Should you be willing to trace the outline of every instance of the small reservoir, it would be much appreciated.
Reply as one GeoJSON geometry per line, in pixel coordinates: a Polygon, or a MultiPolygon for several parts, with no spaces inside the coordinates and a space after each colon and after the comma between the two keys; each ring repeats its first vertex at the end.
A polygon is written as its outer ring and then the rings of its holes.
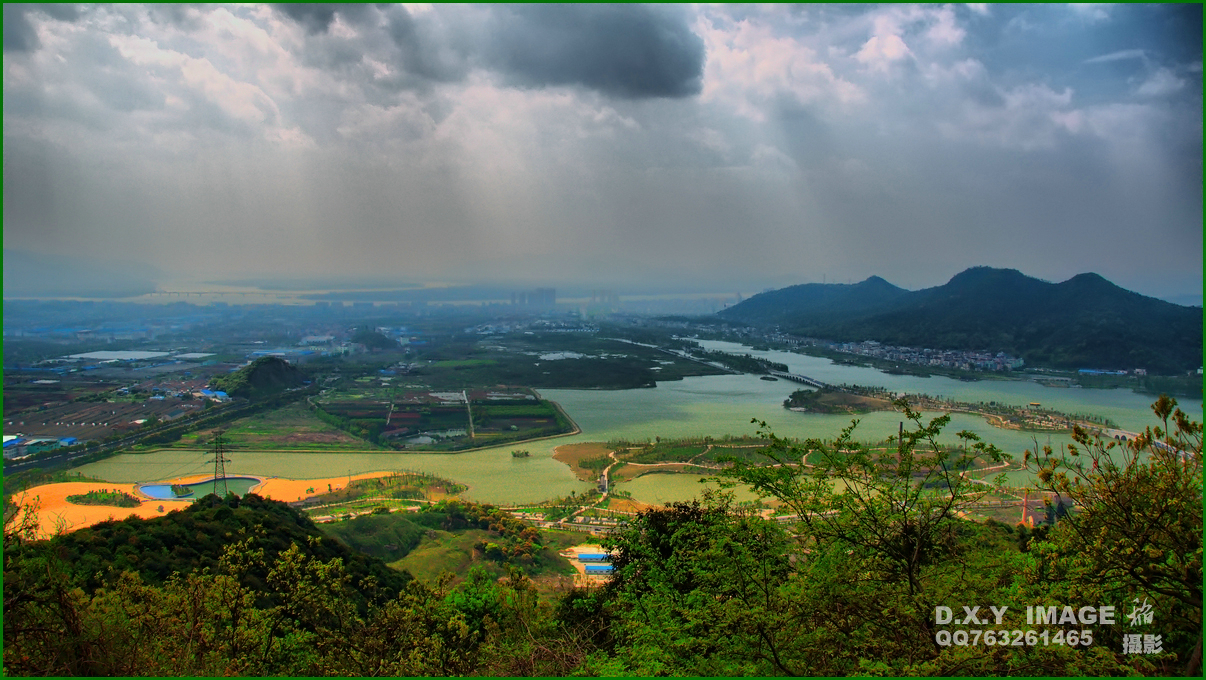
{"type": "MultiPolygon", "coordinates": [[[[136,490],[155,500],[175,500],[200,498],[215,491],[214,478],[207,480],[175,485],[180,492],[173,491],[173,485],[166,483],[139,485],[136,490]]],[[[262,483],[262,479],[251,477],[227,477],[225,481],[229,493],[240,496],[244,496],[252,489],[262,483]]]]}

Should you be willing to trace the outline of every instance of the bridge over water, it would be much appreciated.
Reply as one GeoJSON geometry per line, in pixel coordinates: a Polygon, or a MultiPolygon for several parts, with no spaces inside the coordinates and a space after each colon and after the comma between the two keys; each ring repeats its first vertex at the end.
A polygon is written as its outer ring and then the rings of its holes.
{"type": "Polygon", "coordinates": [[[831,386],[818,380],[802,375],[776,371],[770,371],[770,375],[780,378],[808,385],[819,389],[831,387],[831,386]]]}

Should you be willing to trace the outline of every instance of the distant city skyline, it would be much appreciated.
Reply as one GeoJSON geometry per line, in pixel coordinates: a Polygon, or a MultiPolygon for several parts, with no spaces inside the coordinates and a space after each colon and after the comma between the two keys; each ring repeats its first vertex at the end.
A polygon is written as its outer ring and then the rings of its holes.
{"type": "Polygon", "coordinates": [[[806,282],[857,282],[875,274],[908,290],[938,286],[970,266],[1007,267],[1056,283],[1089,271],[1142,294],[1185,302],[1202,292],[1202,10],[1200,5],[971,5],[863,6],[502,5],[436,6],[4,5],[4,234],[6,289],[15,275],[140,281],[334,278],[515,285],[515,291],[547,287],[751,292],[806,282]]]}

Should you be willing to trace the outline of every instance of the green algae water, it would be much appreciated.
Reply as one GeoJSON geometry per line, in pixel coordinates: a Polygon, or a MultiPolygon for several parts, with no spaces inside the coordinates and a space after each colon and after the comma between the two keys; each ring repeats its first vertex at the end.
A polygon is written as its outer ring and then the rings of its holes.
{"type": "MultiPolygon", "coordinates": [[[[554,447],[564,444],[622,439],[638,441],[666,438],[755,434],[758,428],[751,419],[763,421],[779,436],[805,438],[833,438],[852,421],[848,416],[796,413],[782,408],[783,399],[802,386],[786,380],[764,381],[750,374],[695,377],[660,383],[654,388],[627,390],[540,390],[543,397],[558,402],[582,429],[581,434],[522,444],[533,455],[518,459],[509,454],[518,444],[455,454],[318,452],[304,453],[234,451],[229,469],[232,475],[277,476],[298,479],[333,477],[377,471],[423,471],[467,485],[466,499],[498,504],[535,502],[589,489],[591,484],[577,480],[565,465],[552,459],[554,447]]],[[[888,375],[870,368],[836,365],[826,359],[776,351],[757,351],[732,343],[704,341],[704,347],[760,357],[787,364],[790,370],[825,382],[880,386],[896,392],[923,393],[963,401],[996,401],[1020,406],[1033,401],[1063,412],[1106,416],[1126,430],[1139,430],[1153,423],[1150,405],[1154,398],[1124,390],[1100,390],[1046,387],[1030,381],[987,380],[964,382],[947,378],[888,375]]],[[[206,467],[207,452],[201,450],[171,449],[143,454],[124,454],[79,468],[81,473],[119,483],[148,482],[213,471],[206,467]]],[[[1036,444],[1058,446],[1071,442],[1067,435],[1038,435],[992,427],[981,417],[955,413],[943,435],[944,443],[956,443],[955,433],[967,429],[1017,457],[1036,444]]],[[[620,484],[617,488],[630,491],[637,500],[660,503],[697,497],[701,488],[693,475],[655,474],[620,484]]],[[[857,439],[877,442],[897,432],[901,418],[898,413],[876,412],[858,417],[857,439]]]]}

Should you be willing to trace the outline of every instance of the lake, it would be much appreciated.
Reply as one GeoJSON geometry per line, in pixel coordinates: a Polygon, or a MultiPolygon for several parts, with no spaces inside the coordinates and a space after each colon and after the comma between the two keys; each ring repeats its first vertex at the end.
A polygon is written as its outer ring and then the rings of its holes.
{"type": "MultiPolygon", "coordinates": [[[[534,502],[591,488],[590,484],[578,481],[565,465],[551,459],[555,445],[617,439],[641,441],[662,438],[755,434],[751,419],[764,420],[778,436],[830,438],[850,423],[851,417],[790,412],[781,407],[784,399],[801,385],[787,381],[764,381],[753,375],[721,375],[662,382],[655,388],[628,390],[541,390],[541,396],[558,402],[583,430],[580,434],[521,445],[533,456],[516,459],[509,454],[518,444],[457,454],[394,453],[265,453],[237,450],[230,452],[232,474],[297,478],[318,478],[387,470],[421,470],[468,485],[467,499],[497,504],[534,502]]],[[[1089,413],[1109,417],[1126,430],[1139,430],[1153,423],[1150,406],[1154,398],[1119,389],[1105,390],[1045,387],[1031,381],[984,380],[970,383],[947,378],[889,375],[870,368],[837,365],[826,359],[778,351],[755,351],[732,342],[702,341],[706,348],[756,356],[787,364],[790,370],[825,382],[881,386],[894,391],[929,394],[964,401],[995,401],[1018,405],[1034,402],[1068,413],[1089,413]]],[[[212,472],[209,451],[177,449],[144,454],[124,454],[79,468],[81,473],[119,483],[166,480],[174,477],[212,472]]],[[[981,417],[955,413],[942,441],[956,442],[955,433],[966,428],[1020,458],[1025,449],[1034,447],[1035,435],[990,427],[981,417]]],[[[649,475],[618,486],[632,492],[636,499],[662,502],[691,498],[700,488],[693,476],[649,475]]],[[[898,413],[878,412],[860,416],[856,439],[877,441],[897,432],[900,420],[898,413]]],[[[1040,435],[1038,443],[1056,446],[1070,442],[1069,437],[1040,435]]]]}

